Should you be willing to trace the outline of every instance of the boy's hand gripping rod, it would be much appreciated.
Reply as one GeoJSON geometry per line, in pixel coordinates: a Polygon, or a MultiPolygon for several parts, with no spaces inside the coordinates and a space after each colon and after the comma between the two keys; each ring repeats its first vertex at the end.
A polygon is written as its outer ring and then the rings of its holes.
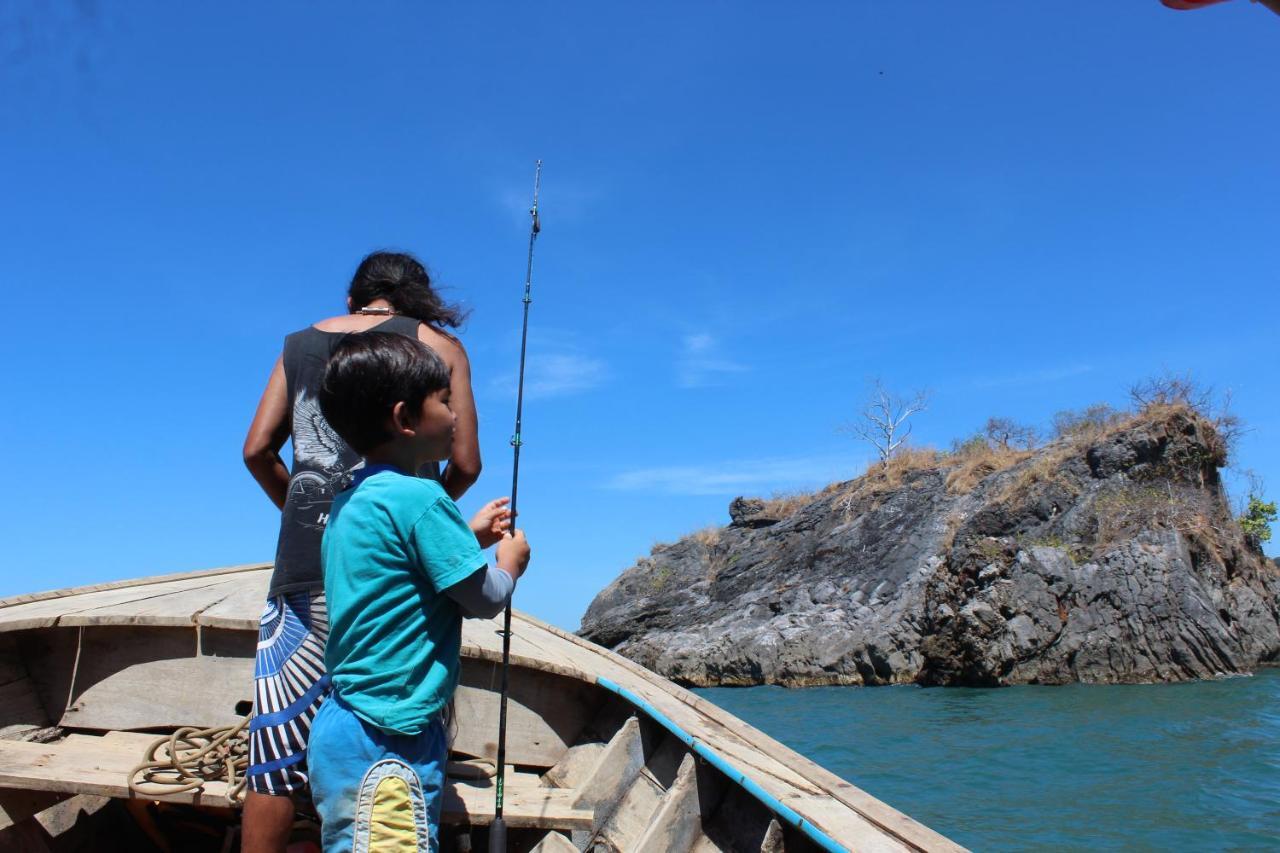
{"type": "MultiPolygon", "coordinates": [[[[529,306],[531,302],[531,277],[535,242],[540,230],[538,210],[538,194],[540,186],[541,160],[537,160],[533,201],[530,211],[531,222],[523,303],[523,317],[515,427],[511,442],[513,449],[513,481],[509,504],[513,528],[516,515],[519,463],[521,444],[523,386],[525,370],[529,306]]],[[[503,812],[510,646],[512,614],[512,606],[508,603],[504,616],[499,728],[496,771],[495,816],[490,828],[489,853],[505,853],[507,835],[503,812]]]]}

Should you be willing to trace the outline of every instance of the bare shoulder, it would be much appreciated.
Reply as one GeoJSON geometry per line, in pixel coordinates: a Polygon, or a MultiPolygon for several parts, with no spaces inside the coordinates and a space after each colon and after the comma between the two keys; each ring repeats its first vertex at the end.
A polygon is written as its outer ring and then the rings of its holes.
{"type": "Polygon", "coordinates": [[[451,366],[458,364],[466,364],[468,360],[465,349],[460,341],[455,337],[423,323],[419,325],[419,340],[431,347],[451,366]]]}
{"type": "Polygon", "coordinates": [[[312,327],[325,332],[344,333],[361,332],[376,328],[387,321],[387,317],[383,315],[364,315],[356,313],[340,315],[328,318],[312,324],[312,327]]]}
{"type": "Polygon", "coordinates": [[[354,330],[357,326],[352,321],[352,315],[346,314],[327,318],[311,324],[313,327],[322,331],[333,332],[342,332],[354,330]]]}

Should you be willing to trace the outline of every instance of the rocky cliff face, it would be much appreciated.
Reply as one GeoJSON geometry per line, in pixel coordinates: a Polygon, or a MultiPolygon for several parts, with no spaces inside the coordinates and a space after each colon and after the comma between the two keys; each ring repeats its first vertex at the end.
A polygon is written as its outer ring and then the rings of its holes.
{"type": "Polygon", "coordinates": [[[1057,441],[1035,452],[986,451],[946,455],[915,452],[857,479],[790,502],[736,499],[729,524],[656,548],[596,596],[579,632],[676,681],[694,685],[944,684],[991,685],[1030,683],[1175,681],[1245,672],[1280,659],[1280,569],[1242,535],[1227,506],[1217,472],[1226,455],[1212,426],[1190,410],[1173,406],[1057,441]]]}

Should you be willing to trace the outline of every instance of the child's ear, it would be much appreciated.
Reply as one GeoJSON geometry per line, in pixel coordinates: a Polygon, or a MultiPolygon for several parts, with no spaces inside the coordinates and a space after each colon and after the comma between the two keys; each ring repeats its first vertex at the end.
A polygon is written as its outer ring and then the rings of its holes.
{"type": "Polygon", "coordinates": [[[401,435],[410,436],[415,435],[415,424],[404,401],[399,401],[394,404],[390,414],[392,427],[394,432],[401,435]]]}

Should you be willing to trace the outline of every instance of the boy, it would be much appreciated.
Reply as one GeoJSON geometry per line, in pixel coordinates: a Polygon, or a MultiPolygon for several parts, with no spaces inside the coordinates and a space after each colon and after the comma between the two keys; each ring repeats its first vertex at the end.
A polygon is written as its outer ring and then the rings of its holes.
{"type": "Polygon", "coordinates": [[[458,682],[462,615],[490,617],[504,609],[531,553],[522,532],[504,533],[510,523],[504,500],[489,503],[468,526],[439,483],[410,476],[426,462],[448,457],[455,419],[449,405],[449,370],[436,354],[415,339],[377,331],[350,335],[333,352],[318,396],[325,419],[367,462],[351,487],[336,498],[321,546],[330,628],[325,656],[333,691],[317,713],[310,736],[309,757],[313,798],[321,818],[324,850],[436,849],[448,749],[441,717],[458,682]],[[480,548],[498,542],[497,568],[490,568],[480,548]]]}

